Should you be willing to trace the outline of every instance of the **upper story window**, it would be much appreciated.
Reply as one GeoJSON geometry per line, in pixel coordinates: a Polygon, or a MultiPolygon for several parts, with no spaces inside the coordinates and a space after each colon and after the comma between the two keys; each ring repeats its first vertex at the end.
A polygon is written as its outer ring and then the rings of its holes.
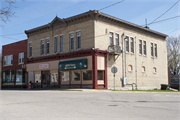
{"type": "Polygon", "coordinates": [[[62,35],[60,38],[60,52],[63,52],[64,38],[62,35]]]}
{"type": "Polygon", "coordinates": [[[29,57],[32,57],[32,43],[30,43],[29,46],[29,57]]]}
{"type": "Polygon", "coordinates": [[[153,57],[154,56],[153,43],[151,43],[151,56],[153,57]]]}
{"type": "Polygon", "coordinates": [[[58,53],[58,37],[55,37],[54,44],[54,53],[58,53]]]}
{"type": "Polygon", "coordinates": [[[44,55],[44,41],[41,41],[41,55],[44,55]]]}
{"type": "Polygon", "coordinates": [[[77,33],[77,49],[81,49],[81,33],[79,33],[81,32],[77,33]]]}
{"type": "Polygon", "coordinates": [[[113,45],[113,33],[111,31],[109,34],[110,45],[113,45]]]}
{"type": "Polygon", "coordinates": [[[125,46],[126,52],[129,52],[129,38],[130,37],[126,36],[125,41],[125,46]]]}
{"type": "Polygon", "coordinates": [[[46,47],[46,54],[49,54],[49,40],[47,40],[46,47]]]}
{"type": "Polygon", "coordinates": [[[145,57],[146,55],[146,41],[143,41],[143,50],[145,57]]]}
{"type": "Polygon", "coordinates": [[[19,56],[19,64],[23,64],[24,62],[24,53],[20,53],[19,56]]]}
{"type": "Polygon", "coordinates": [[[116,34],[115,37],[116,42],[116,46],[119,46],[119,34],[116,34]]]}
{"type": "Polygon", "coordinates": [[[139,54],[142,55],[142,40],[139,40],[139,54]]]}
{"type": "Polygon", "coordinates": [[[134,38],[131,37],[130,41],[131,45],[131,53],[134,53],[134,38]]]}
{"type": "Polygon", "coordinates": [[[156,58],[157,56],[157,44],[154,44],[155,56],[156,58]]]}
{"type": "Polygon", "coordinates": [[[70,34],[70,50],[74,50],[74,34],[70,34]]]}
{"type": "Polygon", "coordinates": [[[9,65],[13,65],[13,55],[8,55],[10,56],[4,56],[4,66],[9,65]]]}

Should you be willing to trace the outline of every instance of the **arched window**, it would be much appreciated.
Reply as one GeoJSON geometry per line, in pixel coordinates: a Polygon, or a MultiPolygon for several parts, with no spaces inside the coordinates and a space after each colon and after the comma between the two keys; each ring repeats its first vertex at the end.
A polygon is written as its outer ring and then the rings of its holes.
{"type": "Polygon", "coordinates": [[[145,66],[142,66],[142,72],[145,72],[145,66]]]}
{"type": "Polygon", "coordinates": [[[131,72],[132,72],[133,68],[132,65],[128,65],[128,71],[131,72]]]}
{"type": "Polygon", "coordinates": [[[157,71],[156,67],[153,67],[153,73],[156,73],[157,71]]]}

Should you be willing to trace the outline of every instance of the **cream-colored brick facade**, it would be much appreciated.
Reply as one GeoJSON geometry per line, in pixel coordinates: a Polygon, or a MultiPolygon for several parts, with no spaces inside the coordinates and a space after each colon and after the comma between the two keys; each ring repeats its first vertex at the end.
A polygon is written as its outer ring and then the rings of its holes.
{"type": "MultiPolygon", "coordinates": [[[[114,34],[114,44],[115,42],[115,34],[119,34],[119,40],[121,48],[122,46],[122,42],[121,35],[124,33],[125,36],[133,37],[134,39],[134,54],[130,53],[132,52],[126,53],[126,69],[125,71],[127,75],[127,83],[136,83],[136,62],[135,57],[137,53],[137,83],[138,89],[147,89],[160,88],[160,84],[167,84],[168,82],[167,69],[167,57],[166,40],[151,36],[147,34],[144,34],[128,29],[104,22],[100,21],[95,21],[95,36],[101,36],[99,37],[95,37],[95,48],[98,48],[102,50],[107,50],[110,43],[109,36],[109,32],[115,33],[114,34]],[[142,55],[139,54],[139,40],[143,40],[146,41],[146,51],[147,55],[146,56],[142,55]],[[157,45],[157,52],[158,56],[157,58],[153,57],[151,57],[151,42],[156,43],[157,45]],[[132,71],[128,71],[128,66],[132,64],[132,71]],[[155,74],[153,71],[153,67],[155,67],[157,71],[155,74]],[[146,67],[145,68],[145,72],[142,72],[142,66],[146,67]]],[[[122,82],[121,79],[123,75],[122,70],[123,72],[122,65],[122,53],[117,59],[115,63],[114,61],[114,57],[110,54],[107,59],[108,75],[108,88],[113,88],[114,86],[114,78],[112,73],[111,72],[111,68],[115,65],[118,69],[118,73],[117,71],[115,83],[116,83],[116,88],[118,88],[122,89],[122,82]]],[[[132,89],[131,85],[127,85],[123,87],[123,88],[132,89]]],[[[130,39],[129,41],[129,52],[130,50],[130,39]]]]}
{"type": "MultiPolygon", "coordinates": [[[[121,37],[124,33],[124,39],[126,35],[127,36],[134,38],[134,53],[126,53],[125,67],[124,71],[126,74],[127,79],[127,83],[136,83],[136,74],[137,76],[137,85],[138,89],[160,88],[160,84],[168,84],[167,67],[167,58],[166,39],[165,41],[166,35],[160,33],[156,33],[156,32],[133,24],[119,20],[110,16],[111,20],[109,20],[108,15],[104,17],[102,13],[101,14],[96,11],[94,13],[90,11],[91,12],[87,13],[82,17],[80,17],[84,15],[78,15],[76,19],[72,17],[67,19],[68,23],[61,23],[65,26],[60,26],[59,28],[53,29],[50,27],[46,29],[42,29],[38,31],[34,30],[35,32],[28,31],[26,34],[28,35],[28,44],[32,43],[32,58],[47,56],[51,55],[55,55],[54,50],[54,40],[57,36],[59,40],[62,35],[64,38],[64,52],[62,53],[67,53],[71,52],[76,51],[76,35],[77,32],[81,32],[81,50],[89,49],[94,48],[98,48],[101,50],[108,50],[108,46],[110,45],[109,34],[111,32],[113,33],[114,43],[115,45],[115,34],[119,34],[119,43],[122,48],[122,41],[121,37]],[[45,47],[46,45],[46,40],[50,40],[50,53],[47,55],[41,55],[41,40],[45,41],[45,47]],[[146,51],[147,55],[145,56],[139,54],[139,39],[146,42],[146,51]],[[151,42],[157,44],[157,58],[151,56],[151,42]],[[74,50],[70,52],[70,34],[74,34],[74,50]],[[132,71],[127,71],[130,64],[132,67],[132,71]],[[137,57],[137,74],[136,71],[136,55],[137,57]],[[156,73],[152,72],[154,67],[156,68],[156,73]],[[145,72],[142,72],[142,67],[145,67],[145,72]],[[98,19],[99,15],[102,15],[103,17],[99,18],[98,19]],[[70,22],[69,23],[69,19],[73,19],[70,22]]],[[[122,86],[121,78],[123,77],[122,58],[122,54],[119,56],[115,56],[117,59],[114,63],[114,56],[109,54],[108,53],[107,62],[107,74],[108,88],[114,88],[114,80],[113,75],[111,72],[111,68],[115,65],[118,69],[116,76],[115,85],[117,89],[132,89],[131,85],[122,86]]],[[[57,23],[55,18],[55,22],[52,22],[52,26],[59,26],[55,24],[57,23]]],[[[60,53],[60,40],[59,42],[58,53],[60,53]]],[[[129,52],[130,50],[130,41],[129,43],[129,52]]],[[[46,46],[45,48],[45,54],[46,52],[46,46]]],[[[28,52],[29,48],[28,46],[28,52]]],[[[29,56],[29,51],[28,55],[29,56]]]]}

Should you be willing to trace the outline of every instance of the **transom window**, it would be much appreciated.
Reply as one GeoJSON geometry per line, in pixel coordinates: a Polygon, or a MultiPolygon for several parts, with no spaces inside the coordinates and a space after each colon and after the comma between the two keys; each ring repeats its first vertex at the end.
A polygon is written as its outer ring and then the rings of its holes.
{"type": "Polygon", "coordinates": [[[23,64],[24,62],[24,53],[20,53],[19,56],[19,64],[23,64]]]}

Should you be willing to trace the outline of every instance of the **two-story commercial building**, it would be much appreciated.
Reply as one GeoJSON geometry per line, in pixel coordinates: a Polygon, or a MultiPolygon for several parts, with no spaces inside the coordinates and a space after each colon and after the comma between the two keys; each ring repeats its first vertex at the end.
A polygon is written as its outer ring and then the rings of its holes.
{"type": "Polygon", "coordinates": [[[167,35],[140,26],[106,14],[102,13],[99,11],[94,10],[71,17],[63,19],[56,17],[50,23],[33,29],[27,30],[25,32],[28,38],[27,45],[27,62],[28,82],[31,81],[39,84],[41,88],[48,88],[52,86],[62,88],[113,88],[115,87],[119,89],[127,88],[131,88],[132,85],[140,89],[160,88],[160,84],[165,84],[168,82],[167,69],[167,58],[166,39],[167,35]],[[111,70],[114,66],[118,69],[114,79],[114,75],[111,70]]]}
{"type": "Polygon", "coordinates": [[[10,44],[2,46],[2,64],[1,62],[2,75],[1,88],[27,88],[27,76],[26,69],[27,51],[27,40],[24,40],[10,44]]]}

